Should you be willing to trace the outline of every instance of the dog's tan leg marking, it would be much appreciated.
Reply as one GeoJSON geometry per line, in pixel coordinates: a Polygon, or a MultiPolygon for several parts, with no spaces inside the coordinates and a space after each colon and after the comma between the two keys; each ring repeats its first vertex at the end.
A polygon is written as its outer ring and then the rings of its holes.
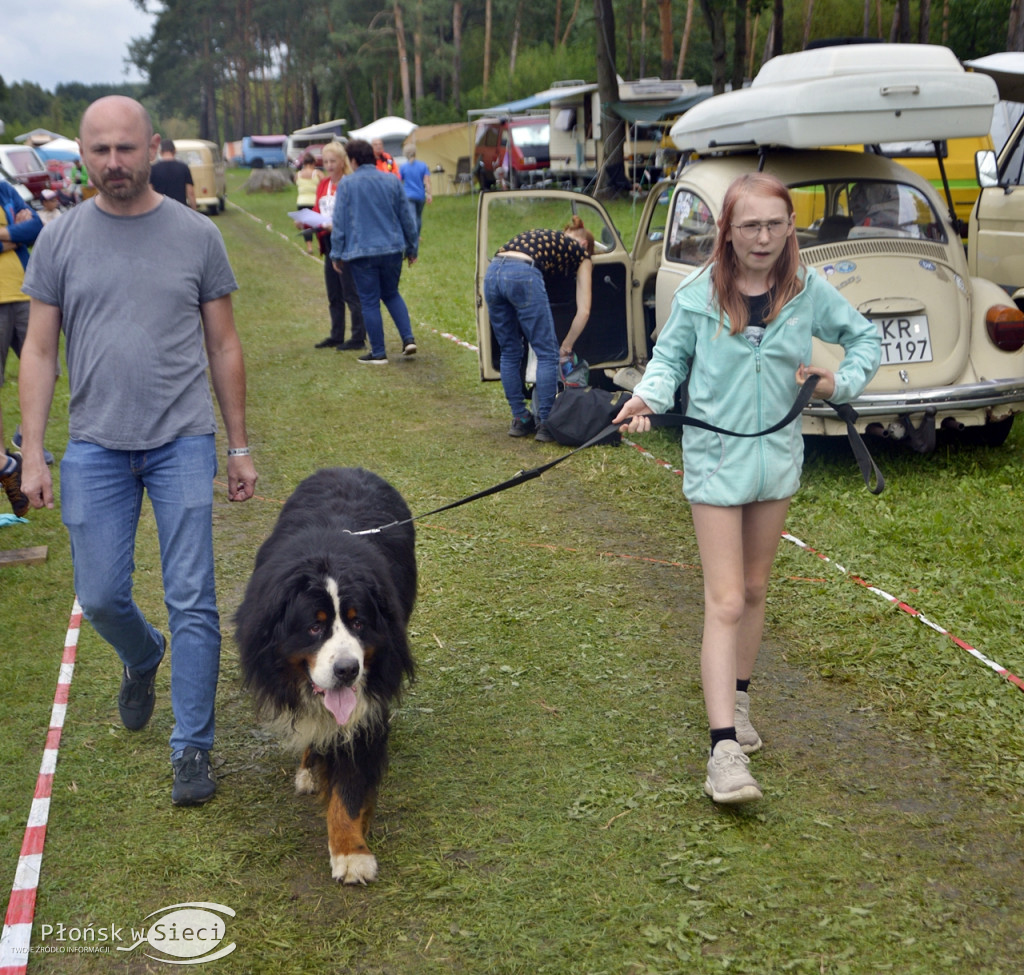
{"type": "Polygon", "coordinates": [[[368,801],[355,820],[350,817],[340,797],[332,791],[327,810],[327,819],[330,859],[333,879],[349,884],[365,884],[376,879],[378,870],[376,858],[369,851],[365,838],[373,812],[373,803],[368,801]]]}

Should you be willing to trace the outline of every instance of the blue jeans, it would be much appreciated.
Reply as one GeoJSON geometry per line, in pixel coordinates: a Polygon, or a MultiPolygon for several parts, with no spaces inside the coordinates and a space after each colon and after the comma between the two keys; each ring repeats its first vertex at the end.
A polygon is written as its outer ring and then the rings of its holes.
{"type": "Polygon", "coordinates": [[[417,240],[420,237],[422,229],[422,217],[426,202],[425,198],[419,199],[408,198],[410,204],[412,208],[416,224],[417,234],[417,240]]]}
{"type": "Polygon", "coordinates": [[[210,750],[214,736],[214,703],[219,667],[221,637],[215,591],[212,534],[213,479],[217,468],[215,442],[212,435],[178,439],[156,449],[143,451],[110,450],[85,441],[70,441],[61,463],[61,513],[70,536],[76,593],[84,614],[100,636],[113,646],[123,664],[135,670],[148,670],[160,662],[166,645],[159,631],[147,621],[132,596],[135,540],[144,491],[150,498],[159,537],[165,604],[168,611],[172,650],[171,699],[175,722],[170,741],[172,758],[187,746],[210,750]]]}
{"type": "Polygon", "coordinates": [[[398,290],[403,260],[401,252],[364,258],[354,258],[344,263],[351,271],[361,302],[366,331],[370,341],[371,353],[374,357],[386,356],[383,327],[383,319],[379,304],[383,301],[396,326],[404,345],[414,341],[409,314],[405,303],[398,290]]]}
{"type": "Polygon", "coordinates": [[[530,263],[517,258],[497,256],[489,264],[484,281],[484,296],[487,303],[491,327],[500,349],[500,377],[507,401],[514,417],[523,418],[530,412],[524,396],[522,370],[525,340],[533,349],[537,359],[536,389],[538,421],[546,420],[557,393],[559,349],[542,273],[530,263]]]}

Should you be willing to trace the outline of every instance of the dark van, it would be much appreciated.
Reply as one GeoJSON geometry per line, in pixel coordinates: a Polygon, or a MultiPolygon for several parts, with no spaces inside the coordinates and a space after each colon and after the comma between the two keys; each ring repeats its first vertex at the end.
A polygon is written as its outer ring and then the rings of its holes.
{"type": "Polygon", "coordinates": [[[477,124],[473,165],[481,190],[517,188],[539,182],[550,165],[550,125],[548,115],[481,119],[477,124]]]}

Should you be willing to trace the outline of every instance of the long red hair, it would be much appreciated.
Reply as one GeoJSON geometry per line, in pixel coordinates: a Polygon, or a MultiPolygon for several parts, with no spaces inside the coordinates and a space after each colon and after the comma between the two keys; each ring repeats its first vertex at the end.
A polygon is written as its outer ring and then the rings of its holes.
{"type": "MultiPolygon", "coordinates": [[[[747,303],[737,284],[739,266],[732,243],[728,238],[737,204],[742,197],[748,194],[757,194],[776,197],[785,203],[788,215],[792,218],[794,211],[793,202],[786,186],[775,176],[762,172],[742,174],[732,182],[725,193],[715,246],[708,262],[711,267],[712,295],[722,314],[729,317],[731,335],[740,332],[748,325],[748,308],[747,303]]],[[[774,267],[774,284],[771,304],[766,316],[767,323],[773,321],[786,303],[798,294],[804,285],[799,275],[800,263],[798,242],[795,233],[787,237],[785,246],[774,267]]]]}

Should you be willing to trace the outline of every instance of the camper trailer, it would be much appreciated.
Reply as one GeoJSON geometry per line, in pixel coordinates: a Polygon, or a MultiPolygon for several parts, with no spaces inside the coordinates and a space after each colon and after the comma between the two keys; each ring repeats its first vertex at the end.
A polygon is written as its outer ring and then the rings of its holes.
{"type": "Polygon", "coordinates": [[[331,121],[317,124],[295,130],[288,136],[286,150],[287,159],[293,165],[297,165],[306,152],[311,152],[318,166],[322,164],[321,151],[324,145],[332,141],[343,141],[343,134],[347,125],[347,119],[336,119],[331,121]]]}

